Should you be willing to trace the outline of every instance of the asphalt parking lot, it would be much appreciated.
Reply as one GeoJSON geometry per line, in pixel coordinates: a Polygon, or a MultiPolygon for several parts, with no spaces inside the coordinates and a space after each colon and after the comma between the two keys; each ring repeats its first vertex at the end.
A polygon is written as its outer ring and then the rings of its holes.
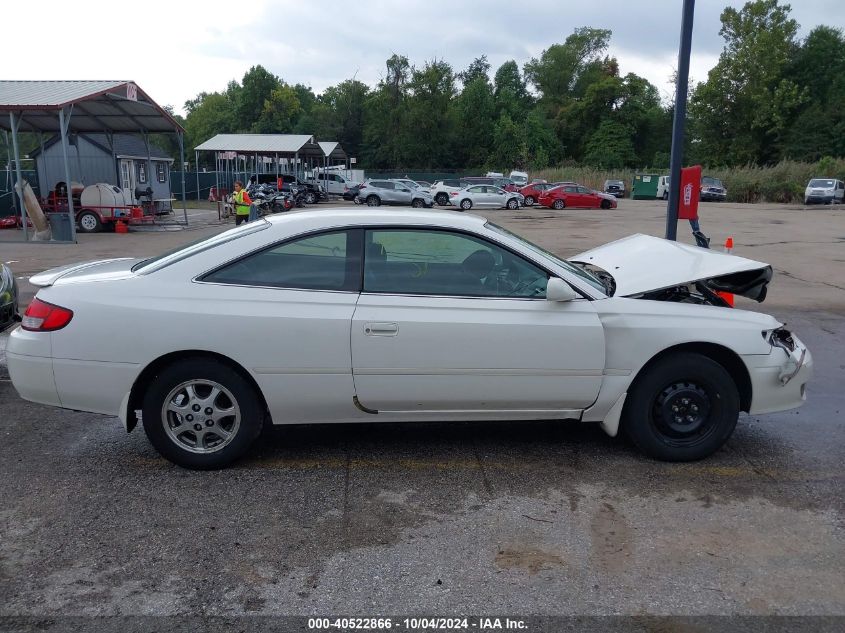
{"type": "MultiPolygon", "coordinates": [[[[248,458],[221,472],[190,472],[171,465],[153,451],[140,428],[128,436],[115,418],[42,407],[19,399],[8,379],[0,344],[0,616],[417,614],[500,613],[551,615],[845,615],[845,393],[845,208],[773,205],[704,204],[701,225],[716,246],[732,235],[736,254],[772,263],[776,271],[763,309],[789,324],[811,348],[817,366],[805,406],[797,411],[742,418],[728,445],[712,458],[694,464],[667,464],[646,460],[624,442],[606,437],[597,427],[572,423],[437,424],[288,427],[268,431],[248,458]]],[[[664,204],[625,200],[613,211],[526,209],[482,214],[564,256],[636,232],[663,235],[664,204]]],[[[78,245],[24,245],[0,234],[0,258],[16,269],[25,300],[33,295],[25,277],[53,265],[108,256],[154,254],[223,229],[211,212],[192,211],[194,229],[178,232],[83,235],[78,245]]],[[[683,241],[693,242],[683,221],[678,229],[683,241]]],[[[737,307],[755,309],[752,301],[738,300],[737,307]]]]}

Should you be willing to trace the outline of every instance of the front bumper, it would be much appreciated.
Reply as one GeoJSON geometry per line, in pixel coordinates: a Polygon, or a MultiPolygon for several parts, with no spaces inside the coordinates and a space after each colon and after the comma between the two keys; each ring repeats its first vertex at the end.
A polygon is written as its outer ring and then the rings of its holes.
{"type": "Polygon", "coordinates": [[[834,194],[813,194],[805,197],[805,204],[829,204],[834,202],[834,194]]]}
{"type": "Polygon", "coordinates": [[[705,201],[726,201],[727,197],[727,194],[723,192],[723,193],[703,191],[700,194],[700,200],[705,201]]]}
{"type": "Polygon", "coordinates": [[[774,346],[770,355],[761,356],[747,356],[743,357],[748,367],[752,385],[752,401],[749,414],[762,414],[793,409],[801,406],[806,399],[806,385],[812,376],[814,363],[811,353],[793,333],[796,348],[790,352],[774,346]]]}

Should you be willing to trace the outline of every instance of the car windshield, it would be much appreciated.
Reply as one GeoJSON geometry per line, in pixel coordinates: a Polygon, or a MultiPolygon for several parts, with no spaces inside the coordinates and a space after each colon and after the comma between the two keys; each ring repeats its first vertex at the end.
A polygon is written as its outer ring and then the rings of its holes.
{"type": "Polygon", "coordinates": [[[831,179],[812,179],[809,184],[810,187],[831,188],[834,186],[834,181],[831,179]]]}
{"type": "Polygon", "coordinates": [[[485,227],[515,240],[528,249],[549,259],[562,268],[575,275],[597,290],[608,295],[608,289],[602,281],[588,271],[583,269],[535,244],[527,240],[521,236],[491,222],[486,222],[485,227]]]}
{"type": "Polygon", "coordinates": [[[620,186],[624,183],[622,181],[618,180],[610,180],[612,181],[608,181],[607,184],[609,186],[620,186]]]}
{"type": "MultiPolygon", "coordinates": [[[[709,185],[718,186],[722,187],[722,183],[719,179],[711,177],[704,177],[702,180],[703,183],[709,185]]],[[[668,183],[668,178],[667,181],[668,183]]]]}
{"type": "Polygon", "coordinates": [[[222,244],[256,232],[268,228],[271,224],[262,217],[261,221],[250,222],[244,225],[233,228],[211,237],[206,237],[166,252],[158,256],[146,259],[134,265],[131,270],[140,274],[148,274],[173,263],[222,244]]]}

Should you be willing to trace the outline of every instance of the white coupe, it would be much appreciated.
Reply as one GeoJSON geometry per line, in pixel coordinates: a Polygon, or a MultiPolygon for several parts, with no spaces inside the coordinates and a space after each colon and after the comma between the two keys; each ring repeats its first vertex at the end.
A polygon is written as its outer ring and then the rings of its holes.
{"type": "Polygon", "coordinates": [[[39,403],[118,416],[130,432],[140,420],[150,441],[162,455],[185,468],[218,468],[245,454],[265,424],[395,421],[571,419],[598,423],[612,437],[620,427],[645,453],[662,460],[695,460],[713,453],[731,436],[740,411],[758,414],[800,406],[813,364],[806,347],[770,315],[730,308],[718,292],[731,292],[762,300],[772,273],[767,264],[638,234],[582,254],[568,262],[478,216],[446,212],[345,209],[287,214],[253,222],[153,259],[115,259],[71,265],[38,274],[29,280],[41,288],[7,343],[7,359],[12,382],[22,397],[39,403]]]}

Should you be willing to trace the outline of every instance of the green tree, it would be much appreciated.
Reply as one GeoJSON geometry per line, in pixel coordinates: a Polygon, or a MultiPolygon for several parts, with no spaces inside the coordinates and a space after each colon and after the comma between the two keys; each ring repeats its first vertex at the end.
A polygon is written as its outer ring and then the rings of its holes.
{"type": "Polygon", "coordinates": [[[272,93],[283,85],[280,79],[266,70],[263,66],[258,65],[252,67],[245,73],[239,89],[235,89],[230,85],[230,90],[237,95],[235,99],[235,122],[240,131],[257,131],[255,127],[265,109],[265,102],[272,98],[272,93]]]}
{"type": "Polygon", "coordinates": [[[450,153],[452,137],[452,130],[449,115],[449,108],[455,89],[455,78],[451,66],[445,61],[436,59],[425,63],[423,68],[413,70],[409,87],[411,97],[408,102],[408,112],[405,132],[406,144],[405,165],[431,168],[446,165],[451,161],[450,153]]]}
{"type": "Polygon", "coordinates": [[[269,133],[276,134],[292,132],[296,121],[302,112],[302,108],[295,89],[282,82],[278,87],[274,88],[265,100],[264,105],[258,118],[251,127],[251,131],[259,133],[269,133]]]}
{"type": "Polygon", "coordinates": [[[488,79],[488,73],[491,67],[486,55],[481,55],[483,56],[474,59],[466,69],[457,75],[457,77],[465,86],[467,85],[476,79],[483,78],[486,82],[488,79]]]}
{"type": "Polygon", "coordinates": [[[532,104],[532,99],[527,89],[525,80],[521,74],[515,61],[511,60],[502,64],[497,70],[494,77],[494,91],[495,114],[497,119],[506,114],[514,121],[523,121],[532,104]]]}
{"type": "Polygon", "coordinates": [[[453,152],[455,163],[460,166],[481,167],[487,163],[491,146],[495,109],[492,87],[485,73],[477,76],[466,84],[462,92],[452,102],[452,117],[454,121],[455,141],[453,152]]]}
{"type": "Polygon", "coordinates": [[[402,168],[405,155],[405,124],[407,117],[408,84],[411,76],[411,67],[407,57],[395,54],[386,61],[386,73],[375,89],[366,100],[365,107],[363,136],[364,140],[364,163],[373,168],[402,168]]]}
{"type": "Polygon", "coordinates": [[[596,167],[607,168],[618,168],[636,165],[636,156],[631,138],[631,132],[624,124],[610,120],[605,120],[591,136],[586,146],[585,162],[596,167]]]}
{"type": "Polygon", "coordinates": [[[805,93],[785,73],[791,57],[796,50],[797,22],[789,17],[790,7],[775,0],[755,0],[745,4],[740,11],[728,6],[722,13],[720,34],[725,40],[725,46],[717,64],[709,73],[707,82],[697,85],[690,102],[691,126],[704,160],[709,163],[725,162],[732,164],[751,162],[770,162],[779,159],[781,141],[790,119],[805,100],[805,93]]]}

